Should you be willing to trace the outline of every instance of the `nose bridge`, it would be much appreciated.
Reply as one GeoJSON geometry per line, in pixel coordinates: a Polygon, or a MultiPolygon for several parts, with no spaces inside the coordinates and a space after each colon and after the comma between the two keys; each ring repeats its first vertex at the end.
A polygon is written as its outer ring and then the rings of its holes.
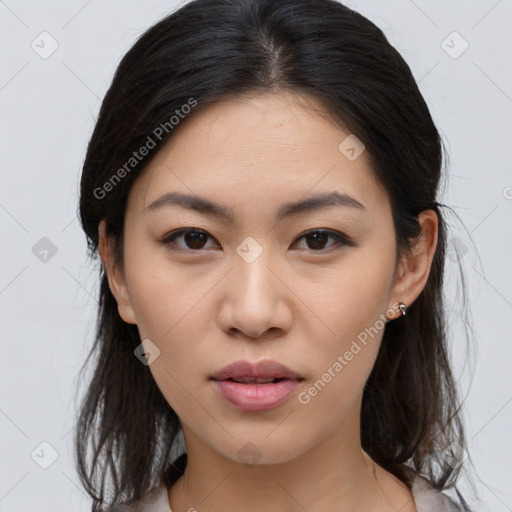
{"type": "Polygon", "coordinates": [[[233,258],[233,267],[230,273],[224,295],[225,303],[222,308],[224,312],[223,321],[227,322],[227,328],[235,328],[253,337],[259,336],[268,329],[274,327],[286,328],[285,323],[291,316],[286,314],[285,300],[286,288],[275,275],[278,264],[277,259],[265,248],[252,237],[247,237],[236,249],[236,253],[233,258]]]}
{"type": "Polygon", "coordinates": [[[233,291],[237,297],[237,300],[247,308],[259,310],[271,307],[275,290],[275,277],[268,267],[275,266],[275,258],[272,258],[270,250],[265,248],[252,237],[247,237],[236,249],[236,254],[234,258],[233,291]]]}

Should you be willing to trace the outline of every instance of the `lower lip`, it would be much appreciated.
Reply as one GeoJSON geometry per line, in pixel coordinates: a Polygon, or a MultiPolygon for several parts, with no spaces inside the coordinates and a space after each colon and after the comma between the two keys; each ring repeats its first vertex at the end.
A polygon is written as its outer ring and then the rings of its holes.
{"type": "Polygon", "coordinates": [[[250,411],[258,411],[270,409],[278,406],[288,399],[294,392],[300,383],[299,380],[285,379],[275,383],[254,383],[246,384],[225,380],[221,381],[213,380],[218,391],[226,400],[239,410],[250,411]]]}

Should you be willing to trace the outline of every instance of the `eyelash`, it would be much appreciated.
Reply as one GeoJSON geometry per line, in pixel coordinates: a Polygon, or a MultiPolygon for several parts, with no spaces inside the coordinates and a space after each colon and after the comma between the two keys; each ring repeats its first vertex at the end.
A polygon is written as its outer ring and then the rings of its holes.
{"type": "MultiPolygon", "coordinates": [[[[340,232],[324,229],[314,229],[306,232],[299,236],[294,243],[313,234],[318,233],[329,236],[334,239],[343,246],[347,246],[351,247],[356,245],[350,238],[340,232]]],[[[205,235],[210,239],[216,240],[204,230],[197,228],[183,228],[170,233],[160,240],[160,244],[167,246],[175,246],[175,240],[181,236],[190,233],[200,233],[205,235]]],[[[194,249],[177,247],[179,248],[171,247],[174,250],[197,252],[209,249],[194,249]]],[[[336,249],[332,249],[332,246],[326,249],[310,249],[311,252],[322,253],[326,253],[336,249]]]]}

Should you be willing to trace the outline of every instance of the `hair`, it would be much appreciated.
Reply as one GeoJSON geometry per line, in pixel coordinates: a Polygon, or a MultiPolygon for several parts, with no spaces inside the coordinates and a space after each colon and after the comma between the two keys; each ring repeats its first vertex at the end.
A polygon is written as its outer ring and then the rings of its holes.
{"type": "MultiPolygon", "coordinates": [[[[420,235],[419,212],[432,208],[438,216],[438,240],[427,284],[404,316],[386,324],[380,350],[363,392],[361,418],[361,447],[382,467],[410,485],[408,468],[425,476],[439,490],[454,487],[462,466],[445,463],[443,452],[455,442],[466,451],[461,405],[450,363],[443,286],[447,226],[438,197],[445,147],[407,63],[376,25],[362,15],[333,0],[193,0],[160,21],[143,33],[122,59],[102,103],[86,153],[80,185],[79,218],[87,239],[89,256],[97,258],[99,222],[105,219],[107,235],[114,240],[115,262],[123,269],[123,227],[128,194],[135,180],[176,130],[171,117],[179,113],[179,125],[221,99],[293,92],[305,98],[314,98],[322,105],[329,119],[364,142],[373,175],[390,197],[398,257],[407,253],[420,235]],[[154,146],[147,157],[133,162],[134,151],[150,143],[154,146]]],[[[181,430],[181,421],[160,392],[148,367],[134,357],[134,350],[142,342],[136,325],[125,323],[119,315],[104,269],[100,264],[99,308],[94,342],[82,371],[93,356],[95,368],[80,407],[75,435],[75,458],[81,482],[93,500],[93,511],[107,510],[121,498],[138,501],[172,468],[171,452],[181,430]]]]}

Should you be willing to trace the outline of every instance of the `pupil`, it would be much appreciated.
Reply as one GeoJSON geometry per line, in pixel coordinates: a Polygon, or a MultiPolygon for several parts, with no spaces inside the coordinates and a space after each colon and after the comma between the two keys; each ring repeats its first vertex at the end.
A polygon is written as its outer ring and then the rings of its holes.
{"type": "MultiPolygon", "coordinates": [[[[204,233],[196,232],[190,232],[185,234],[186,243],[189,247],[195,249],[201,249],[205,242],[207,237],[204,233]]],[[[325,244],[327,240],[329,235],[325,233],[318,232],[308,235],[308,246],[312,249],[321,249],[325,244]]]]}
{"type": "Polygon", "coordinates": [[[185,233],[185,237],[187,245],[191,248],[197,249],[201,249],[204,244],[205,240],[204,241],[205,235],[205,234],[197,232],[190,232],[186,234],[185,233]],[[200,239],[203,238],[203,240],[200,239]]]}
{"type": "Polygon", "coordinates": [[[325,243],[328,237],[328,234],[318,232],[320,233],[314,233],[309,235],[308,238],[313,238],[313,247],[311,246],[312,244],[307,244],[313,249],[321,249],[322,247],[325,243]],[[317,244],[317,246],[314,245],[317,244]]]}

